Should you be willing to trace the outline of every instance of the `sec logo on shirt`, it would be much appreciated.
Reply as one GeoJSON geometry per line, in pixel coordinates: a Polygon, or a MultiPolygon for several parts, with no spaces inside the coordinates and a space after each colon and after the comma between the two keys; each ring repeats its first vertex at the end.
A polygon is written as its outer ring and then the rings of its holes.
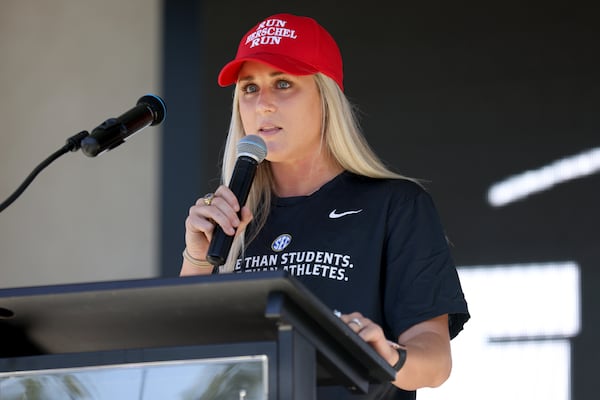
{"type": "Polygon", "coordinates": [[[287,234],[283,234],[279,236],[272,242],[272,243],[271,247],[273,251],[278,252],[279,252],[285,249],[291,242],[291,235],[287,234]]]}

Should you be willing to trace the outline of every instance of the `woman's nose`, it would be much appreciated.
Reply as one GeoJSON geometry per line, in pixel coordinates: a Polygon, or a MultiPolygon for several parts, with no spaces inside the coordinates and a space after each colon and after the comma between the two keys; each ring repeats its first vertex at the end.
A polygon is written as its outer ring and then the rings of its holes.
{"type": "Polygon", "coordinates": [[[257,107],[260,112],[272,112],[276,110],[275,98],[272,93],[271,94],[268,90],[264,90],[260,92],[258,99],[257,107]]]}

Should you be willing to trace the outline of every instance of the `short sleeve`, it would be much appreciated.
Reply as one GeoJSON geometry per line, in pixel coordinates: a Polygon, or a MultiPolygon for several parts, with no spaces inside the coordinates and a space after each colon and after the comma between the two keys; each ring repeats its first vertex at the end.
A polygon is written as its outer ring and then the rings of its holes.
{"type": "Polygon", "coordinates": [[[459,278],[439,216],[431,196],[423,189],[414,184],[412,193],[397,196],[390,206],[390,211],[386,249],[384,304],[384,317],[393,337],[397,337],[407,329],[416,324],[444,314],[448,314],[450,337],[453,338],[459,333],[470,316],[459,278]]]}

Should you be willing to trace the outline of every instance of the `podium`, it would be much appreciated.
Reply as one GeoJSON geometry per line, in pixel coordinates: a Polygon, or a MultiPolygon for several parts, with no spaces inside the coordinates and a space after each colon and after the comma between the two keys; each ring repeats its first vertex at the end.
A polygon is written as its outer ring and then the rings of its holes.
{"type": "Polygon", "coordinates": [[[285,271],[117,281],[0,289],[0,398],[9,398],[8,393],[16,393],[29,385],[43,392],[45,383],[54,387],[46,390],[105,393],[106,398],[274,399],[307,400],[315,399],[317,386],[340,385],[355,393],[367,393],[371,384],[392,381],[395,375],[393,368],[298,281],[285,271]]]}

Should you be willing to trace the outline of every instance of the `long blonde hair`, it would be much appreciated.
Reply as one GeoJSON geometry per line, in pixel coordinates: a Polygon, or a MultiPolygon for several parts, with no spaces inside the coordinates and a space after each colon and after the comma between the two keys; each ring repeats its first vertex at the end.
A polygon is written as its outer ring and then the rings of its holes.
{"type": "MultiPolygon", "coordinates": [[[[343,169],[361,175],[375,178],[412,179],[391,171],[372,150],[361,131],[354,108],[337,84],[330,78],[320,73],[314,75],[320,95],[323,119],[321,136],[324,142],[326,151],[336,160],[343,169]]],[[[243,252],[246,240],[251,241],[255,235],[263,226],[269,214],[273,189],[273,183],[270,162],[265,159],[258,167],[246,204],[254,215],[252,235],[245,239],[243,234],[239,234],[234,240],[226,264],[220,267],[220,272],[232,272],[236,261],[243,252]]],[[[234,91],[231,121],[225,147],[222,168],[222,182],[227,185],[234,169],[237,157],[237,143],[245,135],[238,106],[239,102],[237,86],[234,91]]]]}

